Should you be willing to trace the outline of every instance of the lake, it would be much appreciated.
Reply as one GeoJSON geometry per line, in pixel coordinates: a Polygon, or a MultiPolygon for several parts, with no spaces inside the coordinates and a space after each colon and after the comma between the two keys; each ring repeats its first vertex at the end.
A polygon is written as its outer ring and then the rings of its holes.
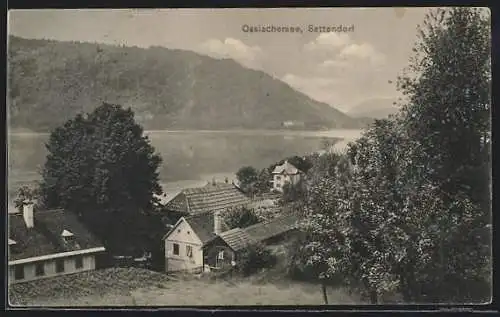
{"type": "MultiPolygon", "coordinates": [[[[152,143],[163,159],[163,163],[160,169],[160,178],[164,189],[168,192],[178,191],[180,188],[201,186],[214,178],[219,181],[223,181],[226,176],[232,180],[236,171],[242,166],[250,165],[260,169],[289,156],[296,155],[303,155],[323,149],[326,142],[341,144],[356,138],[361,134],[361,130],[298,131],[251,130],[211,131],[191,131],[145,131],[152,143]]],[[[48,140],[49,134],[39,133],[8,133],[8,182],[9,194],[14,193],[20,185],[32,182],[40,179],[39,172],[45,161],[46,153],[44,144],[48,140]]]]}

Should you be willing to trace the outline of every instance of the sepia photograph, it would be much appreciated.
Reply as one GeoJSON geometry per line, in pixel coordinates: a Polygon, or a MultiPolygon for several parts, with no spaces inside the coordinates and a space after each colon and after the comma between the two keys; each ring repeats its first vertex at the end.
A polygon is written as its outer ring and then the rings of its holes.
{"type": "Polygon", "coordinates": [[[6,283],[9,307],[18,308],[314,306],[351,305],[438,304],[459,305],[492,303],[491,23],[490,9],[477,7],[339,8],[129,9],[37,9],[8,11],[7,33],[7,142],[6,283]]]}

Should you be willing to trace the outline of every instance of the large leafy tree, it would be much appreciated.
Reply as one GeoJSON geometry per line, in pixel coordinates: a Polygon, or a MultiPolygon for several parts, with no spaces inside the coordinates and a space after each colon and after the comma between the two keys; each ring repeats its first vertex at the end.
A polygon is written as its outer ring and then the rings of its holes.
{"type": "Polygon", "coordinates": [[[489,230],[491,193],[489,129],[490,125],[490,72],[488,19],[480,10],[466,8],[454,8],[445,10],[437,9],[430,12],[421,28],[413,59],[410,64],[411,75],[406,75],[399,79],[399,86],[406,97],[401,114],[386,120],[378,121],[356,142],[350,145],[348,159],[349,169],[342,160],[314,178],[310,191],[307,214],[303,226],[307,242],[300,252],[307,266],[314,268],[320,278],[327,280],[339,274],[345,283],[370,296],[372,303],[384,292],[399,291],[407,301],[463,301],[486,300],[490,294],[491,243],[489,230]]]}
{"type": "Polygon", "coordinates": [[[49,207],[62,207],[77,213],[87,225],[101,237],[109,248],[115,251],[127,251],[131,249],[146,247],[147,242],[145,238],[148,228],[143,222],[146,218],[141,215],[153,209],[153,193],[161,194],[161,188],[158,183],[158,168],[162,160],[150,143],[147,136],[143,136],[143,130],[134,120],[134,113],[129,109],[124,109],[120,106],[105,103],[87,115],[78,115],[53,131],[47,144],[48,156],[44,167],[41,188],[45,203],[49,207]]]}
{"type": "Polygon", "coordinates": [[[239,169],[236,174],[238,180],[242,189],[249,192],[253,192],[253,188],[258,179],[258,172],[254,167],[250,166],[244,166],[239,169]]]}
{"type": "Polygon", "coordinates": [[[401,77],[398,84],[400,89],[406,97],[401,123],[408,134],[408,140],[406,144],[407,162],[405,169],[407,182],[418,186],[432,189],[433,196],[415,197],[409,196],[409,205],[418,206],[424,200],[437,199],[443,211],[436,215],[432,229],[427,227],[429,232],[434,231],[434,260],[429,267],[422,269],[419,275],[428,277],[419,284],[426,289],[430,300],[472,300],[479,295],[481,289],[490,292],[487,283],[478,289],[471,286],[488,279],[487,269],[491,252],[491,244],[488,240],[491,211],[490,118],[491,71],[490,48],[490,21],[484,10],[470,8],[453,8],[432,10],[420,29],[419,38],[415,47],[415,55],[410,65],[408,74],[401,77]]]}

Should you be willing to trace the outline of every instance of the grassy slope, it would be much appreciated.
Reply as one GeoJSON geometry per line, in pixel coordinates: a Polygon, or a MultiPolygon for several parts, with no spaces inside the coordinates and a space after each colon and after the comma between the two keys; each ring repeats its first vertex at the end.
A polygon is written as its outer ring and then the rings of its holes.
{"type": "MultiPolygon", "coordinates": [[[[163,274],[139,269],[107,269],[12,285],[9,294],[11,304],[31,306],[168,306],[187,305],[191,306],[208,305],[322,305],[322,294],[319,286],[310,284],[300,283],[283,280],[264,283],[252,278],[240,280],[224,281],[211,281],[197,278],[172,280],[163,274]]],[[[341,289],[329,288],[329,301],[333,304],[360,304],[360,300],[349,295],[341,289]]]]}

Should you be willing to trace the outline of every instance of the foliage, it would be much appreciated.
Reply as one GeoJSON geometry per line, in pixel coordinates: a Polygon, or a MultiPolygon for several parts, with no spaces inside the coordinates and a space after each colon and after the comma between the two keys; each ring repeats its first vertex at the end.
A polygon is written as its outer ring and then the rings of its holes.
{"type": "Polygon", "coordinates": [[[264,168],[258,173],[257,180],[254,187],[255,193],[259,194],[268,193],[272,188],[272,182],[271,184],[272,176],[271,172],[268,168],[264,168]]]}
{"type": "Polygon", "coordinates": [[[230,229],[237,228],[244,228],[259,222],[259,218],[253,209],[243,207],[243,208],[238,209],[231,212],[225,213],[224,219],[225,223],[229,226],[230,229]]]}
{"type": "Polygon", "coordinates": [[[283,194],[281,200],[283,205],[284,204],[290,203],[292,202],[303,201],[306,199],[307,191],[306,182],[302,179],[300,179],[296,184],[288,183],[286,183],[283,187],[283,194]]]}
{"type": "Polygon", "coordinates": [[[413,75],[400,78],[399,86],[407,98],[401,113],[386,120],[376,120],[360,139],[350,145],[346,156],[313,169],[307,203],[306,216],[302,224],[306,244],[298,248],[295,263],[321,280],[329,281],[340,276],[344,284],[367,296],[374,304],[386,293],[401,292],[406,301],[429,302],[458,301],[483,301],[489,298],[491,278],[489,270],[491,253],[491,234],[488,228],[491,201],[489,147],[490,72],[488,21],[480,11],[466,7],[432,11],[427,17],[415,49],[416,55],[410,66],[413,75]]]}
{"type": "Polygon", "coordinates": [[[425,288],[431,300],[478,300],[479,290],[471,290],[469,281],[485,280],[482,289],[489,293],[488,278],[483,271],[491,254],[491,244],[488,240],[489,232],[486,226],[490,221],[491,209],[490,116],[491,75],[490,44],[490,20],[481,9],[454,8],[446,10],[439,9],[431,12],[420,30],[420,36],[415,48],[415,57],[409,68],[412,75],[406,75],[399,79],[399,88],[409,101],[403,108],[401,123],[408,135],[405,151],[413,164],[406,169],[406,179],[417,185],[433,188],[435,196],[409,197],[410,204],[419,205],[423,200],[438,199],[444,211],[437,214],[433,220],[437,227],[439,245],[435,247],[435,259],[429,267],[419,267],[418,276],[427,276],[419,288],[425,288]]]}
{"type": "Polygon", "coordinates": [[[23,208],[23,203],[25,200],[29,200],[35,202],[37,206],[41,206],[42,203],[39,198],[40,198],[40,188],[37,186],[22,185],[24,186],[19,187],[17,193],[16,197],[14,201],[15,208],[19,210],[23,208]]]}
{"type": "Polygon", "coordinates": [[[47,207],[61,207],[77,213],[87,225],[92,230],[100,237],[111,252],[132,252],[147,248],[150,232],[144,214],[153,208],[153,193],[160,194],[157,169],[161,163],[161,159],[149,142],[148,138],[142,135],[143,130],[134,120],[133,112],[129,109],[125,110],[120,106],[105,103],[86,116],[78,115],[53,131],[46,146],[49,153],[43,171],[42,194],[47,207]]]}
{"type": "Polygon", "coordinates": [[[244,276],[248,276],[257,272],[262,269],[269,268],[273,267],[276,263],[277,260],[275,255],[271,251],[267,249],[261,244],[253,244],[244,249],[243,251],[238,254],[238,261],[236,267],[236,271],[244,276]]]}
{"type": "Polygon", "coordinates": [[[218,60],[192,52],[156,47],[145,48],[116,46],[100,44],[24,39],[10,35],[8,42],[9,94],[9,118],[11,127],[16,128],[24,127],[38,131],[49,131],[83,110],[90,111],[103,100],[133,108],[141,124],[148,130],[169,129],[209,129],[217,130],[234,128],[257,129],[281,129],[284,121],[303,121],[306,129],[351,127],[355,128],[365,125],[326,104],[314,101],[264,72],[247,69],[232,60],[218,60]]]}
{"type": "Polygon", "coordinates": [[[236,176],[239,182],[240,186],[244,191],[253,192],[253,187],[258,177],[258,172],[254,167],[250,166],[245,166],[243,167],[242,167],[237,171],[236,176]]]}

